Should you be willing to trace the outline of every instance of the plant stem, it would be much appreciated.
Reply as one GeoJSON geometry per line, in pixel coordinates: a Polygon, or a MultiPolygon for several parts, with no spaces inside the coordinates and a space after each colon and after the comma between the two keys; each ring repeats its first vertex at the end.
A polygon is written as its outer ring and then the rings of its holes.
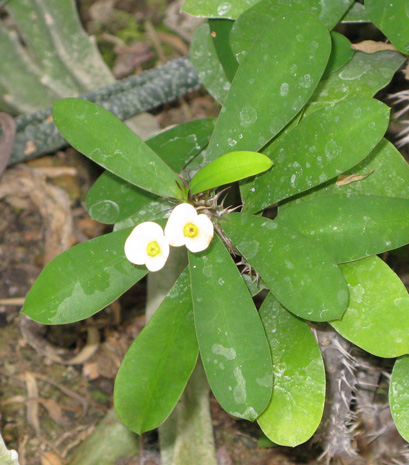
{"type": "MultiPolygon", "coordinates": [[[[106,108],[123,121],[144,111],[151,110],[175,99],[198,87],[199,83],[197,75],[188,58],[184,57],[173,61],[122,81],[118,81],[100,89],[86,94],[80,97],[94,102],[106,108]]],[[[49,108],[26,115],[19,116],[15,120],[17,132],[9,163],[14,164],[46,153],[55,151],[67,145],[65,141],[50,118],[51,109],[49,108]]],[[[0,136],[2,130],[0,125],[0,136]]]]}

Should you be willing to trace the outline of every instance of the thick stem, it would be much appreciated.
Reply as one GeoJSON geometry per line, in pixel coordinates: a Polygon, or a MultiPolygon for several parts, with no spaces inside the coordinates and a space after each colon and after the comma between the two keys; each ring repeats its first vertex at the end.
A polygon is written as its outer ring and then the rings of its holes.
{"type": "Polygon", "coordinates": [[[95,429],[92,434],[87,437],[69,458],[68,465],[111,465],[115,463],[119,460],[128,457],[135,457],[139,449],[139,443],[137,435],[133,433],[120,422],[114,410],[112,408],[95,429]]]}
{"type": "MultiPolygon", "coordinates": [[[[197,75],[188,58],[184,57],[170,62],[165,65],[124,80],[113,83],[96,91],[85,94],[82,98],[92,101],[106,108],[123,121],[144,111],[151,110],[165,103],[172,101],[198,87],[199,83],[197,75]]],[[[46,153],[55,151],[67,145],[65,141],[50,118],[51,112],[50,108],[26,115],[19,116],[15,120],[17,132],[9,163],[14,164],[46,153]]],[[[0,124],[0,136],[2,132],[0,124]]]]}

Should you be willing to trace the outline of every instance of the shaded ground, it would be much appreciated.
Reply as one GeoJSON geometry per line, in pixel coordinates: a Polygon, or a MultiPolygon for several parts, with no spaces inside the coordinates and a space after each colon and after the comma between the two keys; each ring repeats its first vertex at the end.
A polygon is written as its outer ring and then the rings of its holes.
{"type": "MultiPolygon", "coordinates": [[[[27,163],[24,168],[12,168],[1,179],[0,202],[0,401],[2,435],[9,446],[20,451],[20,465],[59,465],[76,446],[91,433],[97,423],[112,406],[113,381],[125,352],[144,325],[145,281],[141,282],[106,309],[87,321],[63,327],[45,327],[32,323],[19,313],[25,295],[43,267],[66,243],[73,244],[95,237],[106,231],[105,227],[89,219],[83,203],[86,193],[99,172],[91,163],[72,149],[27,163]]],[[[79,1],[82,19],[89,33],[95,34],[104,56],[118,79],[187,53],[189,26],[179,24],[173,3],[162,0],[136,2],[129,0],[79,1]],[[175,23],[182,33],[174,33],[175,23]]],[[[211,406],[220,465],[285,465],[315,462],[316,453],[310,447],[299,447],[292,451],[281,448],[259,448],[260,429],[255,425],[229,417],[212,398],[211,406]]],[[[168,105],[155,112],[156,122],[162,127],[196,118],[217,115],[218,108],[211,98],[200,91],[172,105],[168,105]]],[[[145,437],[146,464],[159,463],[157,437],[155,431],[145,437]]],[[[400,258],[392,257],[391,261],[403,276],[408,272],[406,253],[400,258]]],[[[140,463],[138,458],[127,461],[128,465],[140,463]]]]}

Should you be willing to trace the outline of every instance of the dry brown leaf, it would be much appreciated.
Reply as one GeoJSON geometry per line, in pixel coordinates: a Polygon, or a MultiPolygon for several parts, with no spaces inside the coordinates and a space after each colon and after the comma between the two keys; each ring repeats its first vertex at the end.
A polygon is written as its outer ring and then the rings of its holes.
{"type": "Polygon", "coordinates": [[[396,48],[391,44],[370,40],[366,40],[356,44],[352,44],[353,49],[367,53],[375,53],[379,51],[390,50],[395,50],[396,52],[396,48]]]}
{"type": "Polygon", "coordinates": [[[51,399],[39,398],[38,400],[41,404],[47,411],[52,420],[59,425],[64,425],[64,420],[61,408],[59,404],[53,399],[51,399]]]}
{"type": "Polygon", "coordinates": [[[64,386],[63,386],[49,378],[45,376],[38,373],[35,374],[36,378],[40,379],[52,385],[57,388],[65,394],[69,396],[78,401],[81,405],[83,409],[82,415],[83,417],[86,413],[88,409],[88,404],[86,400],[82,397],[73,391],[64,386]]]}
{"type": "Polygon", "coordinates": [[[40,434],[41,432],[39,417],[38,389],[35,377],[31,372],[25,372],[25,380],[27,392],[27,418],[28,422],[35,430],[37,434],[40,434]]]}
{"type": "Polygon", "coordinates": [[[359,181],[366,178],[367,177],[373,173],[374,171],[372,168],[368,173],[362,174],[343,175],[339,175],[336,184],[338,186],[342,186],[347,185],[351,183],[359,181]]]}
{"type": "Polygon", "coordinates": [[[60,188],[47,183],[45,176],[24,165],[17,165],[17,166],[5,172],[0,185],[0,198],[15,197],[17,192],[23,198],[29,197],[39,211],[44,221],[45,231],[45,241],[44,264],[46,264],[59,254],[68,248],[72,242],[72,213],[70,207],[70,200],[68,194],[60,188]]]}
{"type": "Polygon", "coordinates": [[[81,364],[83,363],[93,356],[98,349],[100,341],[99,331],[94,327],[89,327],[87,330],[87,340],[86,344],[82,350],[74,357],[69,360],[63,362],[66,364],[81,364]]]}
{"type": "Polygon", "coordinates": [[[26,403],[27,399],[25,396],[21,395],[18,395],[14,396],[1,402],[1,405],[2,407],[12,403],[26,403]]]}
{"type": "Polygon", "coordinates": [[[41,453],[41,465],[65,465],[61,461],[57,455],[50,451],[46,451],[41,453]]]}
{"type": "Polygon", "coordinates": [[[98,363],[96,362],[92,362],[94,363],[86,363],[83,365],[83,369],[82,371],[83,375],[87,377],[89,380],[93,380],[98,378],[100,375],[98,368],[98,363]]]}

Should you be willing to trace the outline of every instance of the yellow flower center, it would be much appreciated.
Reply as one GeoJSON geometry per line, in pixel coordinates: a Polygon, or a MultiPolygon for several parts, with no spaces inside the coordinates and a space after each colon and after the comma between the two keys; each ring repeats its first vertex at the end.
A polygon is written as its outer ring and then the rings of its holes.
{"type": "Polygon", "coordinates": [[[147,253],[149,256],[153,257],[157,256],[160,252],[160,247],[157,241],[153,241],[149,242],[146,249],[147,253]]]}
{"type": "Polygon", "coordinates": [[[197,226],[195,224],[191,223],[187,223],[184,227],[183,232],[185,237],[193,238],[197,236],[199,232],[199,230],[197,226]]]}

